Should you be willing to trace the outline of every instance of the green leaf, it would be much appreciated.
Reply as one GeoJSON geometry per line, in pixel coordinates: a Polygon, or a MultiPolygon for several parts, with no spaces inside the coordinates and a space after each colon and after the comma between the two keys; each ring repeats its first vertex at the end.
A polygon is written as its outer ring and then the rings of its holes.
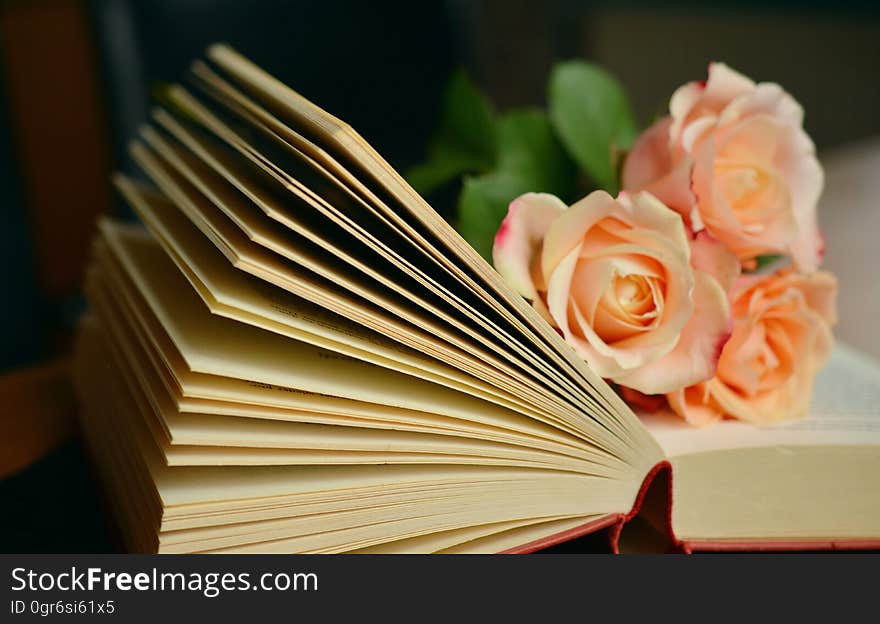
{"type": "Polygon", "coordinates": [[[413,167],[407,171],[406,178],[410,185],[422,195],[426,195],[434,190],[443,186],[464,173],[477,171],[482,169],[470,160],[451,158],[436,159],[413,167]]]}
{"type": "Polygon", "coordinates": [[[490,173],[465,179],[458,209],[459,213],[458,231],[489,262],[495,234],[506,215],[510,201],[527,192],[548,192],[566,199],[573,189],[577,172],[574,163],[569,159],[554,133],[547,117],[539,110],[511,111],[498,121],[499,162],[496,170],[490,173]]]}
{"type": "Polygon", "coordinates": [[[407,174],[407,179],[417,191],[424,195],[465,173],[484,172],[490,170],[495,164],[497,153],[496,132],[492,109],[488,101],[463,70],[459,70],[451,78],[444,93],[439,124],[428,145],[426,162],[411,169],[407,174]]]}
{"type": "Polygon", "coordinates": [[[622,151],[629,148],[636,136],[636,128],[632,112],[623,88],[608,72],[594,65],[578,60],[557,65],[550,78],[548,98],[551,120],[564,146],[578,164],[599,186],[612,193],[616,193],[618,189],[617,171],[615,160],[622,151]]]}
{"type": "Polygon", "coordinates": [[[478,253],[491,263],[494,238],[500,224],[506,215],[510,201],[529,190],[527,182],[523,179],[511,174],[500,172],[496,172],[482,176],[465,178],[459,201],[459,214],[458,231],[478,253]]]}
{"type": "Polygon", "coordinates": [[[507,112],[498,122],[498,132],[499,154],[498,170],[519,178],[534,192],[548,192],[567,199],[573,188],[577,171],[574,164],[565,152],[554,132],[546,115],[538,110],[523,110],[507,112]]]}
{"type": "Polygon", "coordinates": [[[755,265],[743,272],[750,274],[755,274],[772,273],[790,264],[791,259],[787,256],[780,254],[767,254],[754,257],[755,265]]]}

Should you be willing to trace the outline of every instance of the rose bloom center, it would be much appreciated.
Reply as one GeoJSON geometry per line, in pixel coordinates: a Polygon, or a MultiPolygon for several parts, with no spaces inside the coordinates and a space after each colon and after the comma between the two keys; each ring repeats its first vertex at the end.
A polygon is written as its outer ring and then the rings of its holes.
{"type": "Polygon", "coordinates": [[[661,279],[651,276],[618,272],[609,283],[595,310],[594,326],[598,334],[608,343],[613,343],[652,329],[657,325],[662,314],[664,286],[661,279]]]}
{"type": "Polygon", "coordinates": [[[647,277],[640,275],[619,276],[615,277],[613,286],[618,303],[623,310],[634,320],[644,322],[646,314],[654,311],[654,302],[650,285],[647,277]]]}
{"type": "Polygon", "coordinates": [[[788,203],[788,194],[786,185],[772,165],[758,162],[745,162],[737,159],[719,158],[715,164],[715,175],[722,193],[736,218],[747,232],[755,234],[762,232],[769,219],[786,210],[788,203]]]}

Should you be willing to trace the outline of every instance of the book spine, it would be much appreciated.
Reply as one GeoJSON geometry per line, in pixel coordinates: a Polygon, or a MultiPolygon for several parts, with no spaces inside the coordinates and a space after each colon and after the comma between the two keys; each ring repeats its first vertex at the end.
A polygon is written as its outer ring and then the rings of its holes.
{"type": "Polygon", "coordinates": [[[609,530],[609,539],[612,553],[621,553],[621,538],[628,524],[637,518],[648,523],[659,536],[658,549],[667,552],[685,552],[685,545],[676,538],[672,526],[673,486],[672,466],[667,460],[656,464],[646,476],[629,513],[621,517],[609,530]]]}
{"type": "Polygon", "coordinates": [[[589,545],[584,544],[585,548],[592,552],[597,548],[615,553],[620,553],[621,537],[627,525],[637,517],[647,521],[660,536],[661,548],[673,552],[685,552],[685,547],[674,535],[671,522],[672,506],[672,469],[669,461],[663,461],[654,466],[645,477],[634,502],[632,509],[626,514],[611,514],[578,527],[506,550],[502,554],[526,554],[541,551],[592,535],[589,545]]]}

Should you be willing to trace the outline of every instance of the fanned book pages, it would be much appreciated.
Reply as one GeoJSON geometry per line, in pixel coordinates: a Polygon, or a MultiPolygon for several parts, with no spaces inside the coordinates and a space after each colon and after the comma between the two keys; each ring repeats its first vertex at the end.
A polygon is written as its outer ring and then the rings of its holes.
{"type": "MultiPolygon", "coordinates": [[[[191,69],[186,86],[172,86],[129,149],[149,184],[118,174],[113,182],[144,226],[100,221],[85,285],[90,307],[80,326],[76,365],[83,429],[126,549],[151,552],[528,552],[603,530],[612,548],[733,548],[760,545],[856,546],[880,543],[880,368],[858,355],[840,350],[830,373],[842,376],[862,402],[852,412],[771,431],[729,424],[698,431],[658,414],[641,420],[357,133],[225,46],[215,45],[191,69]]],[[[828,414],[847,403],[820,399],[828,414]]]]}

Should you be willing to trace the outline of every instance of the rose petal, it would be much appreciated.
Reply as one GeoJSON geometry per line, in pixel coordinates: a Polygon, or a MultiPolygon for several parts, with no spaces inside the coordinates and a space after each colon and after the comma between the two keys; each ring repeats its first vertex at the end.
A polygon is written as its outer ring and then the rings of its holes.
{"type": "MultiPolygon", "coordinates": [[[[628,368],[650,359],[649,354],[655,357],[671,349],[678,334],[692,314],[693,306],[690,296],[694,284],[692,271],[689,264],[687,247],[679,249],[669,240],[653,230],[641,229],[628,235],[639,240],[639,244],[618,245],[607,249],[605,254],[608,264],[602,264],[601,270],[595,261],[577,265],[577,272],[574,276],[573,283],[606,284],[610,279],[612,269],[619,264],[619,258],[639,253],[663,266],[663,277],[665,286],[663,324],[653,331],[626,338],[615,345],[616,350],[596,344],[596,348],[609,356],[620,357],[622,365],[628,368]]],[[[595,344],[596,340],[601,340],[589,320],[592,316],[592,306],[598,304],[596,297],[601,296],[591,289],[589,303],[585,300],[581,311],[591,328],[585,335],[595,344]]]]}
{"type": "Polygon", "coordinates": [[[686,216],[695,204],[695,198],[690,188],[690,172],[692,165],[689,157],[674,159],[669,146],[670,126],[673,118],[667,116],[654,124],[640,135],[625,160],[621,175],[623,189],[629,192],[648,191],[667,206],[686,216]]]}
{"type": "Polygon", "coordinates": [[[626,371],[643,366],[648,362],[656,360],[669,350],[674,344],[674,336],[672,343],[651,344],[647,346],[640,345],[636,346],[631,345],[626,348],[618,348],[604,342],[587,322],[581,311],[576,305],[572,305],[571,311],[579,327],[586,339],[585,346],[580,347],[587,361],[600,376],[613,379],[626,371]]]}
{"type": "Polygon", "coordinates": [[[621,172],[623,188],[629,191],[636,191],[641,190],[657,180],[667,175],[673,168],[672,156],[669,147],[669,131],[672,120],[671,116],[667,116],[656,122],[644,131],[636,140],[626,158],[621,172]]]}
{"type": "Polygon", "coordinates": [[[550,280],[551,287],[548,291],[548,306],[554,319],[566,338],[601,377],[612,377],[624,370],[642,365],[646,362],[658,358],[673,347],[676,334],[672,331],[654,331],[643,334],[640,341],[632,338],[621,341],[623,348],[609,342],[604,335],[599,334],[595,325],[595,315],[580,305],[582,299],[588,306],[592,297],[602,295],[613,274],[613,265],[611,261],[598,263],[593,262],[582,265],[576,262],[570,274],[571,255],[560,263],[557,271],[550,280]],[[591,289],[592,284],[603,284],[592,294],[575,297],[571,295],[575,288],[591,289]],[[570,290],[563,301],[566,284],[570,290]]]}
{"type": "Polygon", "coordinates": [[[570,286],[569,299],[577,304],[579,308],[584,314],[587,321],[592,325],[595,321],[596,310],[604,294],[610,286],[615,274],[615,268],[613,258],[602,258],[585,264],[580,257],[575,265],[570,286]]]}
{"type": "Polygon", "coordinates": [[[783,90],[777,83],[758,83],[753,91],[744,93],[732,99],[720,115],[718,122],[720,126],[732,123],[743,117],[760,114],[767,114],[794,127],[800,127],[803,122],[803,109],[792,96],[783,90]]]}
{"type": "Polygon", "coordinates": [[[828,320],[834,318],[834,294],[836,283],[833,277],[825,273],[802,275],[787,269],[756,281],[749,290],[738,293],[735,308],[738,317],[733,335],[723,351],[716,376],[711,385],[712,396],[718,407],[728,415],[757,424],[767,424],[805,416],[808,411],[814,376],[829,358],[833,338],[828,320]]]}
{"type": "Polygon", "coordinates": [[[691,264],[694,268],[705,272],[713,276],[727,293],[731,292],[741,273],[741,266],[738,258],[723,244],[705,231],[697,232],[690,244],[691,254],[691,264]]]}
{"type": "Polygon", "coordinates": [[[654,232],[668,239],[673,246],[689,254],[688,236],[679,214],[672,210],[657,198],[648,192],[641,192],[632,194],[622,192],[618,199],[619,204],[625,208],[629,214],[630,223],[639,226],[627,232],[627,240],[636,241],[635,235],[646,229],[654,232]]]}
{"type": "Polygon", "coordinates": [[[702,104],[718,112],[719,106],[724,105],[742,95],[753,91],[755,84],[752,80],[721,62],[712,62],[709,66],[705,89],[702,95],[702,104]]]}
{"type": "Polygon", "coordinates": [[[721,420],[724,414],[712,403],[709,388],[710,382],[702,382],[696,385],[674,391],[666,395],[667,402],[672,410],[692,425],[700,427],[709,425],[721,420]]]}
{"type": "MultiPolygon", "coordinates": [[[[591,324],[596,330],[597,334],[602,336],[604,341],[610,344],[623,340],[638,333],[647,332],[655,329],[659,318],[655,316],[646,316],[652,322],[646,323],[636,322],[629,313],[625,310],[616,296],[613,288],[607,288],[591,324]]],[[[655,311],[655,305],[652,297],[648,297],[652,300],[650,304],[651,311],[655,311]]],[[[662,299],[659,306],[662,311],[662,299]]]]}
{"type": "MultiPolygon", "coordinates": [[[[691,293],[694,286],[694,278],[689,262],[689,251],[687,237],[680,219],[676,214],[663,206],[666,216],[672,216],[672,221],[664,223],[659,219],[651,223],[650,212],[657,205],[649,204],[646,210],[633,210],[633,214],[646,220],[657,229],[631,228],[625,235],[635,241],[631,244],[614,246],[606,250],[607,257],[617,259],[629,255],[639,254],[654,261],[663,268],[664,291],[663,318],[658,327],[652,331],[638,334],[621,340],[615,344],[613,350],[597,346],[606,355],[618,358],[624,368],[638,366],[667,352],[673,347],[678,335],[692,314],[693,308],[691,293]],[[658,230],[667,228],[672,237],[666,237],[658,230]]],[[[595,278],[577,276],[578,281],[595,278]]]]}
{"type": "Polygon", "coordinates": [[[575,246],[559,263],[548,281],[547,302],[547,309],[555,324],[562,333],[563,337],[599,376],[607,377],[620,371],[620,366],[615,360],[599,350],[607,347],[602,340],[591,331],[583,315],[578,309],[576,302],[570,300],[571,281],[578,259],[579,247],[575,246]],[[569,310],[574,314],[579,331],[583,326],[588,329],[587,336],[578,335],[573,332],[569,320],[569,310]]]}
{"type": "Polygon", "coordinates": [[[760,382],[760,372],[751,367],[751,363],[758,357],[765,344],[765,336],[763,324],[756,323],[750,318],[740,318],[735,321],[732,333],[722,353],[718,363],[718,376],[723,379],[726,384],[732,386],[745,395],[755,395],[760,382]]]}
{"type": "Polygon", "coordinates": [[[817,207],[824,184],[824,172],[815,155],[815,146],[800,126],[789,130],[787,140],[781,144],[779,152],[776,157],[776,163],[788,183],[793,215],[796,223],[797,233],[788,248],[796,267],[803,272],[809,273],[817,270],[822,258],[823,242],[818,228],[817,207]]]}
{"type": "Polygon", "coordinates": [[[614,378],[615,382],[648,394],[663,394],[710,379],[714,375],[721,351],[730,335],[730,310],[726,293],[719,283],[710,275],[701,271],[694,271],[695,285],[693,297],[695,308],[674,349],[660,359],[614,378]]]}
{"type": "Polygon", "coordinates": [[[603,191],[594,191],[568,208],[550,225],[545,235],[541,258],[541,266],[545,283],[549,284],[552,275],[564,258],[568,256],[573,248],[581,246],[586,232],[595,224],[613,212],[617,204],[609,194],[603,191]]]}
{"type": "Polygon", "coordinates": [[[681,148],[687,153],[691,152],[698,141],[711,131],[715,127],[717,120],[716,116],[707,114],[686,125],[681,134],[681,148]]]}
{"type": "Polygon", "coordinates": [[[691,113],[700,101],[705,91],[706,83],[702,82],[692,81],[678,88],[671,97],[669,105],[671,121],[669,131],[670,146],[678,143],[686,119],[691,113]]]}
{"type": "Polygon", "coordinates": [[[518,293],[531,300],[537,299],[538,295],[531,276],[531,266],[540,252],[543,239],[546,232],[553,220],[566,210],[565,204],[552,194],[528,193],[512,201],[507,214],[496,235],[493,247],[493,263],[498,272],[518,293]]]}
{"type": "MultiPolygon", "coordinates": [[[[749,145],[754,140],[755,152],[765,156],[771,153],[781,128],[769,118],[755,117],[742,121],[734,127],[716,135],[712,140],[703,142],[694,157],[693,190],[697,198],[699,213],[708,231],[732,250],[741,260],[768,253],[783,253],[797,234],[797,224],[787,195],[780,196],[776,201],[762,201],[745,213],[737,215],[724,191],[717,167],[720,162],[734,163],[743,158],[748,165],[750,157],[749,145]]],[[[789,191],[786,184],[779,189],[784,192],[789,191]]]]}
{"type": "Polygon", "coordinates": [[[820,271],[807,276],[799,276],[794,278],[795,283],[803,293],[810,308],[817,312],[828,324],[833,325],[837,322],[837,310],[836,303],[838,287],[837,277],[826,271],[820,271]]]}
{"type": "Polygon", "coordinates": [[[574,271],[577,264],[579,248],[575,247],[558,263],[547,281],[547,295],[546,300],[547,308],[557,327],[559,327],[566,339],[573,338],[568,319],[568,307],[574,271]]]}
{"type": "Polygon", "coordinates": [[[712,396],[719,407],[726,415],[757,425],[768,425],[784,421],[803,418],[808,414],[812,395],[813,378],[809,377],[800,383],[793,380],[773,392],[746,399],[723,383],[712,387],[712,396]]]}
{"type": "Polygon", "coordinates": [[[751,92],[755,86],[754,82],[722,63],[710,63],[707,80],[704,84],[693,82],[683,86],[676,91],[670,101],[670,111],[673,121],[670,130],[672,145],[680,145],[682,136],[693,117],[697,115],[719,115],[725,106],[737,97],[751,92]]]}

